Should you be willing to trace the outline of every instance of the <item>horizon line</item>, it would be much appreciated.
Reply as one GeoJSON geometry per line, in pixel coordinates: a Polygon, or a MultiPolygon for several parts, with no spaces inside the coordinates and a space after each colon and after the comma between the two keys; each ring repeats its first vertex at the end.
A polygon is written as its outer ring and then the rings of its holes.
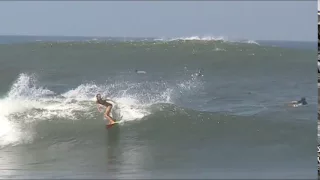
{"type": "MultiPolygon", "coordinates": [[[[168,39],[177,38],[181,38],[196,37],[196,36],[201,38],[202,37],[215,37],[219,38],[220,37],[224,38],[224,37],[225,36],[215,36],[197,35],[181,36],[169,37],[161,36],[163,37],[157,36],[159,37],[153,36],[130,36],[103,36],[97,35],[99,36],[87,35],[40,35],[22,34],[0,34],[0,36],[15,36],[20,37],[18,36],[33,37],[70,37],[93,38],[147,38],[157,39],[164,38],[168,39]]],[[[315,41],[309,40],[285,40],[281,39],[279,40],[261,39],[249,39],[241,38],[243,39],[237,38],[234,40],[243,40],[262,41],[279,41],[298,42],[318,42],[318,40],[313,40],[315,41]]],[[[225,37],[225,38],[229,39],[228,38],[228,37],[225,37]]]]}

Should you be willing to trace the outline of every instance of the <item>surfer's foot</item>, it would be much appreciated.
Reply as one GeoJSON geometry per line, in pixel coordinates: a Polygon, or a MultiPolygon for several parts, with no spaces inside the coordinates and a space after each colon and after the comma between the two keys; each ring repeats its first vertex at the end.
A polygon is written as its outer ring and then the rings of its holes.
{"type": "Polygon", "coordinates": [[[109,122],[108,125],[111,125],[116,123],[113,121],[111,122],[109,122]]]}
{"type": "Polygon", "coordinates": [[[115,123],[115,122],[110,116],[106,115],[105,118],[109,121],[108,125],[111,125],[115,123]]]}

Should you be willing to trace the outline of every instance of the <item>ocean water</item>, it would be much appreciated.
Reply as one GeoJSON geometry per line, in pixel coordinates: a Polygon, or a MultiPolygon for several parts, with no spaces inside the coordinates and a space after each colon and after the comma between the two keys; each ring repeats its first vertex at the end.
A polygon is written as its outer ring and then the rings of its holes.
{"type": "Polygon", "coordinates": [[[317,55],[316,43],[297,42],[251,41],[227,41],[222,38],[198,37],[167,39],[137,38],[100,38],[70,37],[35,37],[5,36],[0,39],[0,178],[146,178],[317,178],[316,152],[317,140],[317,113],[316,59],[317,55]],[[106,130],[103,115],[97,111],[94,97],[97,92],[115,101],[112,116],[121,122],[119,126],[106,130]],[[287,105],[289,101],[298,100],[305,96],[309,104],[302,107],[292,108],[287,105]],[[135,73],[136,69],[146,73],[135,73]],[[200,69],[203,76],[197,76],[200,69]]]}

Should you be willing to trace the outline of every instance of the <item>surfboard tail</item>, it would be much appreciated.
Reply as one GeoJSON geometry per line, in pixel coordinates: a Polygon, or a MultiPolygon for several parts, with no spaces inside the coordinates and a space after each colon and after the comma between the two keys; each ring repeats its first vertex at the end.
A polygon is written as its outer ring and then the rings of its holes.
{"type": "Polygon", "coordinates": [[[115,125],[119,124],[119,122],[114,122],[116,123],[106,125],[107,130],[108,129],[114,126],[115,125]]]}

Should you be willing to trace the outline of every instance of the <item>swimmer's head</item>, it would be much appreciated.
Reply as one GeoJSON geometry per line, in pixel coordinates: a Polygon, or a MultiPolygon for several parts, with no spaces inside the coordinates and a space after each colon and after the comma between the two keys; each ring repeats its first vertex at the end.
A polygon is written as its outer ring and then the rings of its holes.
{"type": "Polygon", "coordinates": [[[300,101],[300,103],[302,103],[304,105],[308,104],[307,103],[306,98],[304,97],[302,97],[300,101]]]}

